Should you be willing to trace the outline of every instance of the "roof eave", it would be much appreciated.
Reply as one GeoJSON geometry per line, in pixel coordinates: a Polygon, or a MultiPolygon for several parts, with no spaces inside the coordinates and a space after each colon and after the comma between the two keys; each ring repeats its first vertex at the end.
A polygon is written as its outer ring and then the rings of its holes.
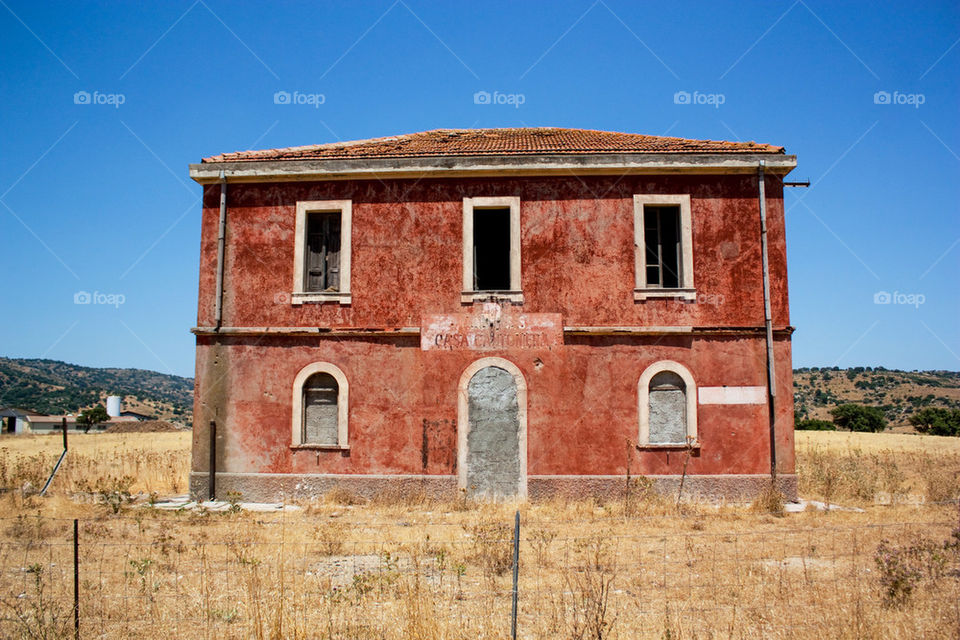
{"type": "Polygon", "coordinates": [[[389,158],[344,158],[211,162],[189,165],[189,176],[200,184],[218,183],[221,170],[229,182],[258,182],[438,177],[538,176],[563,175],[684,174],[738,174],[754,172],[762,160],[768,172],[785,177],[796,165],[796,156],[779,153],[649,153],[567,154],[447,156],[389,158]]]}

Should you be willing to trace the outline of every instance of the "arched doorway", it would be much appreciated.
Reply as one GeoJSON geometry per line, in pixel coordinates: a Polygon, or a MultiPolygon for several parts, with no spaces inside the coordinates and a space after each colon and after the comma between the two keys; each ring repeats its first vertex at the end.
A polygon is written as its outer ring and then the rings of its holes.
{"type": "Polygon", "coordinates": [[[472,364],[461,377],[458,393],[458,477],[460,485],[470,498],[494,498],[521,497],[526,495],[526,385],[522,373],[513,363],[499,358],[484,358],[472,364]]]}

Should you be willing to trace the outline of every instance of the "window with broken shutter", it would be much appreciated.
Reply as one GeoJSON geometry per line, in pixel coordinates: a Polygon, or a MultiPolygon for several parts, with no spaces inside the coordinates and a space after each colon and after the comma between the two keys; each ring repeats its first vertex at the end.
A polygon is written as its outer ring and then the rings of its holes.
{"type": "Polygon", "coordinates": [[[648,287],[661,288],[677,288],[681,286],[681,265],[680,208],[675,206],[645,206],[644,211],[644,242],[646,250],[646,283],[648,287]]]}
{"type": "Polygon", "coordinates": [[[339,387],[333,376],[327,373],[316,373],[309,377],[303,388],[303,429],[302,444],[337,445],[338,441],[338,405],[339,387]]]}
{"type": "Polygon", "coordinates": [[[314,212],[308,214],[305,271],[304,284],[307,292],[340,291],[340,283],[341,216],[339,212],[314,212]]]}
{"type": "Polygon", "coordinates": [[[654,376],[649,383],[649,444],[686,444],[687,428],[686,403],[686,386],[682,378],[677,374],[671,371],[662,371],[654,376]]]}

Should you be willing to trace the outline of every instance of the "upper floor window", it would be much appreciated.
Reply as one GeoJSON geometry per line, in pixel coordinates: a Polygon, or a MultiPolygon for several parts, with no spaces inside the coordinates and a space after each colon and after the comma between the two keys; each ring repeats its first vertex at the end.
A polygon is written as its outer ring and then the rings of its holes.
{"type": "Polygon", "coordinates": [[[293,303],[334,301],[343,304],[350,304],[351,231],[352,203],[348,200],[302,201],[296,205],[296,225],[293,303]]]}
{"type": "Polygon", "coordinates": [[[463,288],[461,299],[464,303],[493,298],[517,302],[523,302],[521,286],[519,197],[475,197],[463,199],[463,288]]]}
{"type": "Polygon", "coordinates": [[[339,292],[340,286],[341,215],[337,212],[307,212],[307,237],[305,263],[304,290],[308,292],[339,292]]]}
{"type": "Polygon", "coordinates": [[[679,232],[680,222],[679,206],[646,206],[644,210],[644,240],[646,255],[646,287],[672,288],[679,288],[681,268],[680,260],[681,252],[679,232]]]}
{"type": "Polygon", "coordinates": [[[656,297],[666,297],[692,300],[696,298],[693,279],[692,233],[691,231],[690,195],[634,195],[635,274],[634,300],[643,300],[656,297]]]}

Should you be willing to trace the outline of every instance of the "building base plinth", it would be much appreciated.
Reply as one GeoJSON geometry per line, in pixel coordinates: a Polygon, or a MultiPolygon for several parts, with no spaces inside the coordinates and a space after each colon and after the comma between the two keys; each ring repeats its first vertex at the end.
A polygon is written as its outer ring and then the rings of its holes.
{"type": "MultiPolygon", "coordinates": [[[[642,482],[650,481],[652,490],[662,495],[677,496],[681,491],[682,481],[682,498],[691,498],[712,501],[749,502],[770,486],[771,478],[765,474],[719,474],[715,475],[689,475],[684,478],[678,475],[643,476],[642,482]]],[[[625,476],[566,476],[531,476],[528,480],[528,497],[532,500],[539,500],[560,498],[577,499],[599,498],[604,499],[623,499],[627,492],[627,480],[625,476]]],[[[777,477],[777,487],[790,502],[798,498],[796,474],[782,474],[777,477]]],[[[641,478],[632,478],[630,491],[637,492],[641,487],[641,478]]]]}
{"type": "MultiPolygon", "coordinates": [[[[235,473],[225,472],[216,475],[217,498],[224,499],[229,493],[239,494],[243,502],[276,502],[284,500],[306,500],[319,498],[334,490],[343,491],[363,499],[430,500],[453,500],[460,495],[456,476],[440,475],[368,475],[235,473]]],[[[625,476],[583,476],[566,475],[562,476],[528,476],[528,498],[533,501],[561,498],[575,500],[594,498],[607,499],[624,499],[628,485],[625,476]]],[[[770,476],[763,474],[727,474],[723,475],[693,475],[683,478],[682,497],[714,501],[749,502],[770,485],[770,476]]],[[[681,475],[645,476],[657,493],[675,496],[680,492],[681,475]]],[[[205,472],[190,472],[190,495],[204,501],[209,498],[209,475],[205,472]]],[[[793,474],[778,475],[777,485],[788,501],[797,499],[797,476],[793,474]]],[[[633,478],[631,490],[639,490],[638,478],[633,478]]]]}

